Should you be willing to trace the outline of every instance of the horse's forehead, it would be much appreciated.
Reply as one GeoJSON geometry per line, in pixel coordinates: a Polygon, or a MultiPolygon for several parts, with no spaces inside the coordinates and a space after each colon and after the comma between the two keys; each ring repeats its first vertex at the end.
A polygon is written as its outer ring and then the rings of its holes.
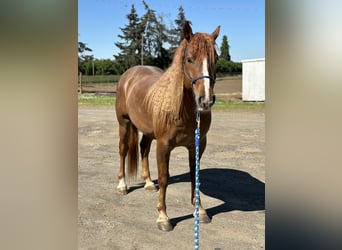
{"type": "Polygon", "coordinates": [[[188,48],[190,52],[196,55],[198,59],[202,59],[202,60],[212,53],[216,53],[214,51],[215,49],[213,40],[210,35],[209,35],[205,33],[196,33],[193,38],[189,44],[189,48],[188,48]]]}

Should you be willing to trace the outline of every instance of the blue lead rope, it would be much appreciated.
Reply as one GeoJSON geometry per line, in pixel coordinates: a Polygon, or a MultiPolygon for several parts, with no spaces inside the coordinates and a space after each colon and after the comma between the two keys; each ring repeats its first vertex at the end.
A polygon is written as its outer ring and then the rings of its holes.
{"type": "Polygon", "coordinates": [[[200,161],[199,157],[200,137],[200,114],[197,110],[196,117],[197,124],[197,128],[195,131],[195,150],[196,148],[195,157],[195,165],[196,163],[195,172],[195,216],[194,237],[194,249],[197,250],[199,249],[199,177],[200,161]]]}

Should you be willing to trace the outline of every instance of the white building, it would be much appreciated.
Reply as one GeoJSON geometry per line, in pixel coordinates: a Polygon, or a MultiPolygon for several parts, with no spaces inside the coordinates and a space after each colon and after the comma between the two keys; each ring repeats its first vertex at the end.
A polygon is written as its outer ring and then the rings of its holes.
{"type": "Polygon", "coordinates": [[[242,60],[242,101],[265,101],[265,58],[258,59],[242,60]]]}

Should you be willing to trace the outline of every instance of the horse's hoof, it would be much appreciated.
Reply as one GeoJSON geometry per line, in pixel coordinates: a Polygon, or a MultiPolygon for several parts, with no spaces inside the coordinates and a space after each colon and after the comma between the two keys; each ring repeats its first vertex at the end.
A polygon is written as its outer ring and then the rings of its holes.
{"type": "Polygon", "coordinates": [[[117,190],[120,194],[125,195],[127,195],[128,191],[127,187],[118,187],[117,190]]]}
{"type": "Polygon", "coordinates": [[[163,221],[157,222],[158,229],[162,231],[168,232],[173,230],[173,226],[171,224],[169,220],[165,221],[163,221]]]}
{"type": "Polygon", "coordinates": [[[210,223],[211,221],[211,220],[207,214],[199,214],[199,222],[202,223],[210,223]]]}
{"type": "Polygon", "coordinates": [[[157,192],[158,191],[154,184],[152,183],[150,184],[145,184],[144,188],[146,191],[157,192]]]}

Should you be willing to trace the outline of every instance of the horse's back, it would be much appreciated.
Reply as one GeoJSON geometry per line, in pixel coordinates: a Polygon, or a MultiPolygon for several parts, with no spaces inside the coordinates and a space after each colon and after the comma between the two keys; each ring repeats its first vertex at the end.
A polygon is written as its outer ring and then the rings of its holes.
{"type": "Polygon", "coordinates": [[[156,67],[150,66],[134,66],[123,73],[118,83],[117,90],[117,98],[122,98],[129,99],[132,94],[138,97],[145,96],[150,86],[159,79],[163,72],[162,70],[156,67]]]}
{"type": "Polygon", "coordinates": [[[147,112],[143,103],[146,95],[149,89],[160,77],[163,73],[162,69],[152,66],[134,66],[126,71],[120,78],[117,86],[116,101],[116,113],[119,120],[121,115],[121,117],[127,117],[142,131],[147,130],[147,128],[151,126],[150,122],[151,120],[150,116],[147,112]]]}
{"type": "Polygon", "coordinates": [[[120,78],[118,85],[118,89],[122,87],[126,88],[130,86],[132,87],[137,84],[142,85],[146,87],[151,85],[159,79],[163,72],[160,68],[152,66],[134,66],[123,73],[123,74],[120,78]]]}

